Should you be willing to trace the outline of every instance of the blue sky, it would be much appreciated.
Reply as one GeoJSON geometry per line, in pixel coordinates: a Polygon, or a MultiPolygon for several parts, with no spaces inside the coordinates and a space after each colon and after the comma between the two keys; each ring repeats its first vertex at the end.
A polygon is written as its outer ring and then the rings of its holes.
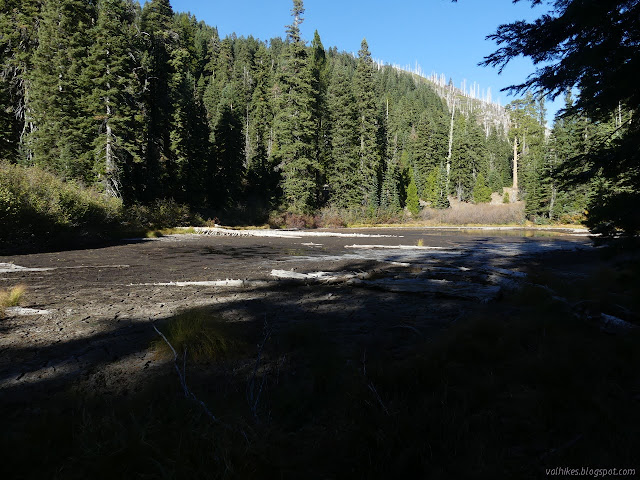
{"type": "MultiPolygon", "coordinates": [[[[514,4],[509,0],[459,0],[457,4],[447,0],[305,0],[304,22],[301,26],[303,38],[310,42],[317,28],[325,48],[336,46],[338,50],[357,53],[362,39],[366,38],[373,57],[386,63],[415,66],[416,61],[427,74],[432,72],[443,73],[459,87],[465,78],[467,86],[476,81],[484,91],[490,87],[493,100],[500,100],[503,105],[514,99],[499,89],[523,81],[533,70],[533,66],[528,59],[519,59],[507,66],[500,76],[495,68],[476,66],[484,57],[495,50],[495,44],[484,38],[496,30],[498,25],[518,20],[532,20],[545,11],[545,7],[532,8],[527,0],[514,4]]],[[[200,20],[218,28],[221,38],[234,32],[239,36],[253,36],[262,40],[284,35],[286,25],[291,22],[292,0],[170,0],[174,11],[192,13],[200,20]]],[[[550,121],[562,102],[559,98],[555,105],[548,104],[550,121]]]]}

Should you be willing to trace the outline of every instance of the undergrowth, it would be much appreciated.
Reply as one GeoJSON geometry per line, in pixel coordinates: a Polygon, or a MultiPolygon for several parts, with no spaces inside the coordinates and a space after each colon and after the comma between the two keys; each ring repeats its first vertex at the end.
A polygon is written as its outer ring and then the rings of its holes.
{"type": "Polygon", "coordinates": [[[104,232],[114,227],[118,223],[122,209],[122,202],[117,199],[104,197],[98,192],[73,182],[65,182],[56,176],[37,167],[23,167],[0,162],[0,222],[3,227],[0,231],[0,242],[26,242],[35,236],[44,239],[76,232],[104,232]]]}
{"type": "Polygon", "coordinates": [[[120,199],[107,197],[95,189],[86,187],[77,182],[66,181],[36,166],[26,167],[0,161],[0,249],[11,251],[36,250],[49,247],[65,247],[131,236],[157,236],[173,233],[185,233],[176,227],[186,227],[203,224],[203,220],[186,206],[171,199],[159,199],[147,205],[137,204],[124,206],[120,199]]]}

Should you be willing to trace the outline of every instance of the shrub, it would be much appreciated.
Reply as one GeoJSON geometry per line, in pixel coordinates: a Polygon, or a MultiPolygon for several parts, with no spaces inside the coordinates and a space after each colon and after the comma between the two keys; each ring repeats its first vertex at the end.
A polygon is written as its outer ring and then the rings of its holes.
{"type": "Polygon", "coordinates": [[[286,211],[273,212],[269,217],[268,223],[271,228],[317,228],[316,220],[314,216],[286,211]]]}
{"type": "Polygon", "coordinates": [[[136,231],[141,230],[143,231],[177,227],[184,227],[203,224],[204,222],[199,216],[192,213],[187,205],[177,203],[172,199],[159,199],[149,205],[137,204],[132,205],[126,208],[124,214],[125,224],[128,229],[136,231]]]}
{"type": "Polygon", "coordinates": [[[321,210],[316,214],[315,218],[315,222],[319,227],[326,228],[339,228],[346,227],[348,223],[346,219],[346,211],[344,210],[333,207],[326,207],[321,210]]]}
{"type": "Polygon", "coordinates": [[[0,241],[23,241],[30,236],[39,236],[42,241],[50,239],[66,232],[107,232],[117,225],[121,217],[122,203],[119,199],[105,197],[96,190],[84,187],[74,182],[66,182],[38,167],[23,167],[0,162],[0,223],[4,226],[0,231],[0,241]]]}

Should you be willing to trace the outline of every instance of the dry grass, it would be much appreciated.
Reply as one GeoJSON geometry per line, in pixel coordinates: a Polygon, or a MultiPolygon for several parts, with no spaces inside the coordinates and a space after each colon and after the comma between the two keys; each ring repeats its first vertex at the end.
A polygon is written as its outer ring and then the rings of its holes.
{"type": "Polygon", "coordinates": [[[155,230],[150,230],[145,233],[145,238],[156,238],[168,235],[191,234],[195,234],[196,232],[195,227],[176,227],[172,228],[167,228],[155,230]]]}
{"type": "Polygon", "coordinates": [[[8,307],[18,306],[24,295],[26,288],[24,285],[19,285],[5,291],[0,291],[0,318],[4,317],[5,309],[8,307]]]}
{"type": "Polygon", "coordinates": [[[427,224],[438,225],[521,225],[525,223],[524,206],[523,202],[493,205],[489,204],[471,204],[460,202],[458,203],[453,203],[451,208],[440,210],[429,208],[425,208],[421,214],[422,218],[427,224]]]}

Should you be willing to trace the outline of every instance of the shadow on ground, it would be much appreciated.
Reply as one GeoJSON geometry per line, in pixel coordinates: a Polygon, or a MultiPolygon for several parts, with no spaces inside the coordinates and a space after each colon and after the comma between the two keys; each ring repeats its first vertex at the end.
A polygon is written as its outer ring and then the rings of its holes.
{"type": "MultiPolygon", "coordinates": [[[[5,478],[462,478],[541,478],[546,468],[587,466],[634,468],[640,446],[635,427],[640,423],[639,337],[636,331],[607,335],[593,319],[573,310],[580,300],[596,300],[601,312],[615,303],[633,312],[637,306],[631,292],[638,283],[637,271],[614,264],[595,269],[585,265],[582,252],[537,259],[513,258],[528,273],[527,282],[490,303],[431,295],[393,292],[341,284],[279,284],[227,292],[226,300],[158,319],[154,324],[176,349],[177,362],[148,318],[135,318],[123,323],[105,321],[98,333],[32,349],[8,347],[2,351],[3,451],[12,453],[1,465],[5,478]],[[190,393],[186,395],[178,373],[183,376],[190,393]]],[[[345,266],[363,266],[362,260],[345,266]]]]}

